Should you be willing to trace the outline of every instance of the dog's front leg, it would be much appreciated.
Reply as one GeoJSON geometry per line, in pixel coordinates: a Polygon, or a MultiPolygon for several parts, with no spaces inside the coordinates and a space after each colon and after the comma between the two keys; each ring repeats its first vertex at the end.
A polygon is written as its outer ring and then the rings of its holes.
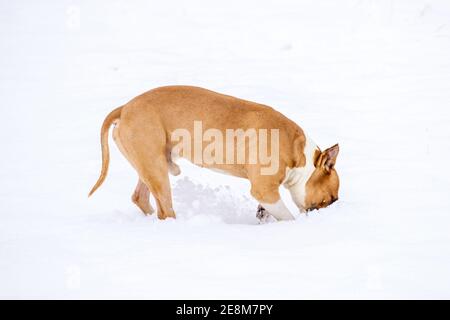
{"type": "Polygon", "coordinates": [[[279,176],[270,176],[268,175],[264,176],[260,174],[258,170],[249,171],[249,179],[252,186],[250,192],[253,197],[260,203],[262,211],[258,206],[257,217],[261,216],[262,218],[266,216],[267,212],[272,216],[279,221],[288,220],[295,220],[294,216],[290,212],[281,198],[279,190],[280,186],[279,181],[284,180],[279,176]]]}
{"type": "Polygon", "coordinates": [[[279,221],[282,221],[295,220],[294,216],[291,213],[284,203],[280,198],[277,202],[273,203],[261,203],[262,208],[279,221]]]}
{"type": "Polygon", "coordinates": [[[256,218],[259,219],[259,220],[261,224],[266,223],[270,215],[266,209],[259,204],[257,209],[256,218]]]}
{"type": "Polygon", "coordinates": [[[260,180],[258,181],[252,181],[251,195],[261,204],[258,208],[257,216],[261,221],[263,217],[265,220],[268,212],[271,215],[279,221],[288,220],[294,220],[294,217],[281,199],[278,189],[280,187],[272,183],[261,183],[264,182],[260,180]]]}

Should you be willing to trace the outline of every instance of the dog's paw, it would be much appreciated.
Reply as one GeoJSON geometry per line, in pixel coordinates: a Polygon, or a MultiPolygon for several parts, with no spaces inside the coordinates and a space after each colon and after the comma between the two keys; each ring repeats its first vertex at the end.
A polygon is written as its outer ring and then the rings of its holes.
{"type": "Polygon", "coordinates": [[[259,219],[259,223],[262,224],[267,222],[270,216],[270,215],[266,209],[260,205],[259,204],[257,210],[256,214],[256,218],[259,219]]]}

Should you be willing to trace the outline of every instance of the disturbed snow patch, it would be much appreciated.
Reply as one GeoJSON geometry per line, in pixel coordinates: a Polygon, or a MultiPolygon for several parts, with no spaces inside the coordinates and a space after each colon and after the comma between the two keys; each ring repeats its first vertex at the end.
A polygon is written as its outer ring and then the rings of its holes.
{"type": "Polygon", "coordinates": [[[173,189],[174,206],[177,214],[177,219],[185,220],[189,220],[189,223],[197,224],[201,224],[213,222],[224,222],[230,224],[257,224],[258,222],[255,215],[257,206],[257,202],[249,197],[239,193],[240,191],[235,192],[228,186],[223,186],[213,187],[196,183],[186,177],[177,181],[173,189]]]}

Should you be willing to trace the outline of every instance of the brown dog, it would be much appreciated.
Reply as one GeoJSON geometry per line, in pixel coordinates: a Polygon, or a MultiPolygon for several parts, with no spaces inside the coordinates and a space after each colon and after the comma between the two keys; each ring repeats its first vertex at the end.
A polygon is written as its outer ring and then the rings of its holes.
{"type": "Polygon", "coordinates": [[[191,86],[168,86],[151,90],[133,99],[125,105],[114,110],[105,118],[101,131],[102,163],[101,175],[89,195],[93,194],[106,178],[109,162],[108,132],[111,125],[114,124],[113,137],[119,149],[137,171],[139,176],[138,184],[132,196],[133,201],[145,214],[150,214],[154,211],[149,202],[150,191],[155,198],[158,208],[158,218],[163,219],[168,217],[175,218],[168,174],[178,175],[181,171],[174,161],[178,157],[183,157],[200,166],[221,171],[239,177],[248,179],[251,184],[251,194],[261,205],[259,212],[264,209],[278,220],[290,220],[294,218],[280,198],[279,186],[284,185],[290,192],[294,201],[302,212],[326,207],[338,199],[339,179],[334,167],[339,150],[338,144],[322,152],[304,133],[300,127],[280,113],[267,106],[191,86]],[[194,142],[183,139],[183,143],[179,143],[182,138],[193,138],[194,142]],[[270,130],[270,142],[266,139],[270,130]],[[270,157],[267,153],[268,147],[271,151],[270,157]],[[224,146],[224,135],[227,139],[224,146]]]}

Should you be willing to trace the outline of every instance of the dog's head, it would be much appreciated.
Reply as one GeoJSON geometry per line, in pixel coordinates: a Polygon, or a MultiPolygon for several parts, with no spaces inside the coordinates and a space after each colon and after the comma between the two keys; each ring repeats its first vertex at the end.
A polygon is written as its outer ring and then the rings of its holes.
{"type": "Polygon", "coordinates": [[[339,183],[339,178],[335,168],[336,159],[339,152],[339,145],[337,144],[322,152],[318,150],[315,151],[314,160],[314,170],[305,185],[305,194],[303,207],[307,211],[309,211],[326,207],[330,205],[338,199],[339,183]]]}

